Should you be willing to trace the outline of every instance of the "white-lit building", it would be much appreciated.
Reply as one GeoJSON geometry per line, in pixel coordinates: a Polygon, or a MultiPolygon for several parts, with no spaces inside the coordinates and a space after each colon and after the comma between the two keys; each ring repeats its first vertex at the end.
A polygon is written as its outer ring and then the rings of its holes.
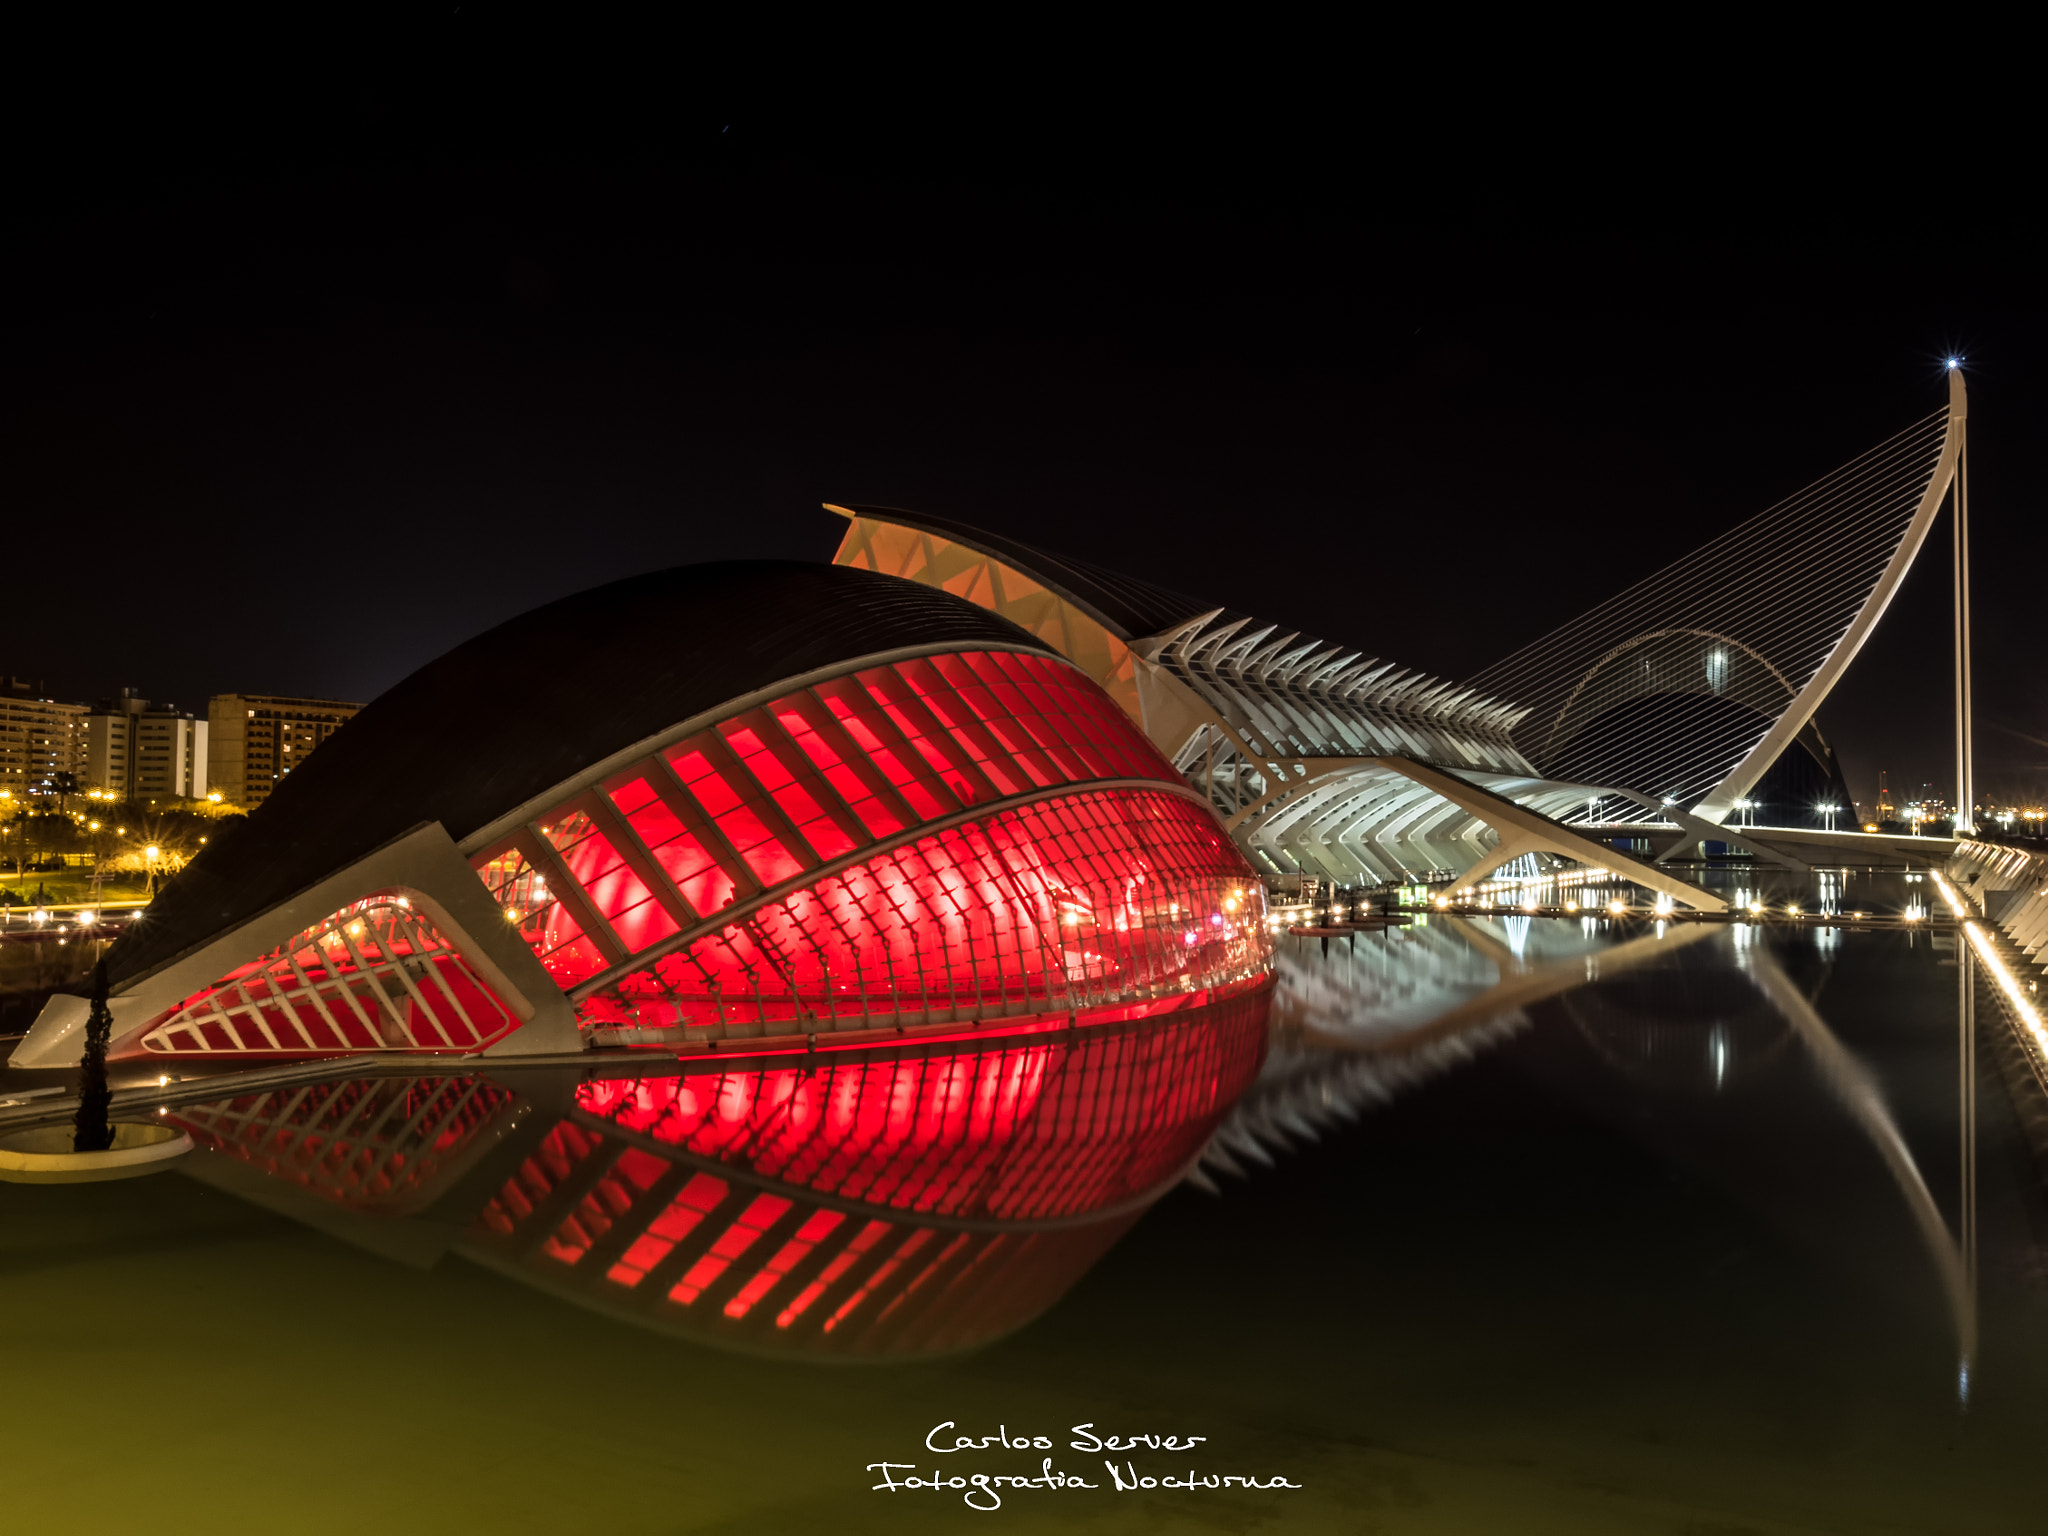
{"type": "Polygon", "coordinates": [[[46,790],[59,772],[83,776],[86,706],[39,697],[40,690],[12,677],[0,677],[0,787],[17,800],[46,790]]]}
{"type": "Polygon", "coordinates": [[[126,800],[202,798],[208,793],[208,722],[180,712],[171,704],[155,706],[131,689],[124,689],[117,698],[101,702],[85,718],[83,782],[126,800]]]}

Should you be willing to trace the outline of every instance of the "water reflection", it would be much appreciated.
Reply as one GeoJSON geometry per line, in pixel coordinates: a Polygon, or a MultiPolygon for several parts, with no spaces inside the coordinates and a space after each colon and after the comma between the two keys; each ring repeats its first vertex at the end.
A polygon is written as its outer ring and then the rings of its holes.
{"type": "Polygon", "coordinates": [[[1756,930],[1741,927],[1703,934],[1716,940],[1670,956],[1667,963],[1575,992],[1562,1000],[1561,1011],[1605,1064],[1636,1087],[1663,1095],[1682,1094],[1715,1095],[1774,1064],[1792,1037],[1784,1016],[1755,987],[1742,965],[1758,950],[1749,943],[1756,930]]]}
{"type": "Polygon", "coordinates": [[[1143,1024],[872,1052],[822,1053],[743,1063],[617,1063],[595,1073],[527,1068],[451,1077],[357,1078],[292,1084],[166,1111],[216,1156],[193,1159],[191,1175],[371,1249],[419,1265],[456,1254],[571,1301],[662,1332],[751,1351],[874,1358],[939,1354],[984,1344],[1041,1314],[1180,1177],[1260,1065],[1266,997],[1249,994],[1143,1024]]]}
{"type": "Polygon", "coordinates": [[[1293,939],[1279,946],[1271,1051],[1257,1081],[1220,1125],[1190,1181],[1214,1192],[1216,1173],[1243,1176],[1249,1164],[1274,1166],[1276,1155],[1467,1061],[1530,1025],[1529,1008],[1598,980],[1611,980],[1715,937],[1721,930],[1694,924],[1651,923],[1642,931],[1595,916],[1572,920],[1435,914],[1409,927],[1337,940],[1293,939]]]}
{"type": "MultiPolygon", "coordinates": [[[[1333,944],[1296,940],[1280,948],[1273,1049],[1257,1081],[1225,1119],[1192,1180],[1218,1192],[1217,1176],[1281,1165],[1288,1152],[1545,1020],[1576,1035],[1600,1070],[1589,1076],[1555,1048],[1520,1052],[1538,1076],[1725,1183],[1809,1241],[1844,1258],[1867,1245],[1849,1232],[1873,1208],[1893,1211],[1892,1230],[1909,1229],[1940,1292],[1956,1350],[1958,1392],[1966,1400],[1979,1349],[1974,1247],[1975,1171],[1974,995],[1965,952],[1957,988],[1958,1024],[1933,1020],[1933,1038],[1959,1030],[1962,1192],[1953,1226],[1927,1183],[1883,1082],[1828,1023],[1818,1005],[1843,950],[1839,926],[1777,931],[1747,923],[1621,925],[1585,919],[1438,916],[1400,936],[1363,935],[1333,944]],[[1876,1200],[1845,1199],[1843,1177],[1850,1168],[1876,1200]],[[1815,1083],[1835,1113],[1815,1113],[1815,1083]],[[1881,1166],[1891,1195],[1871,1180],[1881,1166]]],[[[1739,887],[1737,906],[1852,912],[1842,872],[1825,872],[1805,891],[1739,887]]],[[[1929,936],[1908,932],[1865,941],[1910,950],[1929,936]]],[[[1938,954],[1957,953],[1952,936],[1933,935],[1938,954]]],[[[1908,876],[1906,910],[1914,911],[1917,880],[1908,876]]],[[[1925,1039],[1930,1021],[1915,1015],[1910,1026],[1925,1039]]]]}
{"type": "MultiPolygon", "coordinates": [[[[1875,1075],[1845,1047],[1767,949],[1758,948],[1749,954],[1747,972],[1759,991],[1788,1023],[1810,1053],[1826,1086],[1876,1150],[1895,1183],[1938,1276],[1951,1311],[1959,1356],[1959,1393],[1967,1400],[1970,1369],[1978,1348],[1975,1282],[1967,1263],[1965,1243],[1952,1235],[1922,1176],[1875,1075]]],[[[1967,1233],[1975,1214],[1966,1204],[1959,1223],[1967,1233]]],[[[1966,1168],[1975,1126],[1965,1122],[1966,1168]]],[[[1968,1017],[1968,979],[1964,981],[1966,1021],[1968,1017]]]]}

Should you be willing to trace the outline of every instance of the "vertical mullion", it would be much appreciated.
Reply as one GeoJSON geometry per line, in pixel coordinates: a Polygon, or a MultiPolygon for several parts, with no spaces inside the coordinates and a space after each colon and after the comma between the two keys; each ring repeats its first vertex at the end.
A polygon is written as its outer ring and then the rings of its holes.
{"type": "Polygon", "coordinates": [[[565,864],[535,825],[528,825],[515,835],[516,846],[533,868],[544,871],[550,894],[574,916],[585,934],[592,938],[606,958],[607,964],[615,964],[626,958],[627,952],[608,922],[596,909],[580,885],[568,872],[565,864]]]}
{"type": "MultiPolygon", "coordinates": [[[[870,676],[878,680],[885,704],[900,710],[923,729],[925,737],[970,787],[990,799],[1001,797],[993,784],[954,737],[953,730],[940,719],[896,668],[885,666],[859,676],[865,687],[870,676]]],[[[878,690],[870,686],[871,695],[878,690]]]]}
{"type": "MultiPolygon", "coordinates": [[[[573,803],[584,811],[680,928],[690,927],[699,917],[605,791],[593,790],[573,803]]],[[[620,778],[647,778],[637,765],[620,778]]]]}
{"type": "Polygon", "coordinates": [[[416,957],[424,958],[425,973],[433,978],[438,989],[447,1000],[455,1015],[476,1041],[482,1041],[484,1032],[470,1016],[440,970],[437,961],[442,953],[453,954],[453,950],[432,949],[422,954],[421,935],[431,931],[423,920],[408,914],[397,921],[404,922],[408,943],[416,957]]]}
{"type": "Polygon", "coordinates": [[[770,832],[808,870],[824,862],[768,790],[749,770],[718,729],[705,731],[699,738],[699,748],[716,773],[739,795],[745,806],[761,819],[770,832]]]}
{"type": "MultiPolygon", "coordinates": [[[[820,684],[820,692],[841,699],[877,738],[880,744],[901,762],[906,772],[944,807],[965,808],[957,794],[937,775],[888,714],[882,704],[875,700],[857,678],[848,676],[820,684]]],[[[910,825],[929,819],[913,813],[910,825]]],[[[855,750],[865,759],[868,753],[856,746],[855,750]]]]}
{"type": "MultiPolygon", "coordinates": [[[[411,1038],[404,1019],[389,995],[376,971],[365,958],[360,948],[349,935],[345,922],[337,931],[356,965],[356,974],[366,979],[391,1021],[392,1026],[409,1044],[411,1038]]],[[[384,1044],[389,1044],[388,1039],[381,1039],[386,1033],[381,1027],[376,1032],[384,1044]]]]}
{"type": "MultiPolygon", "coordinates": [[[[783,701],[813,729],[820,739],[861,782],[903,829],[915,827],[926,819],[912,808],[901,792],[844,727],[817,690],[808,690],[783,701]]],[[[863,842],[872,838],[865,834],[863,842]]]]}
{"type": "Polygon", "coordinates": [[[765,707],[751,712],[741,720],[755,733],[768,751],[819,805],[833,823],[859,847],[876,841],[844,798],[783,728],[770,709],[765,707]]]}
{"type": "Polygon", "coordinates": [[[645,778],[664,804],[714,860],[734,886],[736,898],[751,897],[765,888],[710,815],[689,792],[665,757],[657,756],[648,763],[645,778]]]}

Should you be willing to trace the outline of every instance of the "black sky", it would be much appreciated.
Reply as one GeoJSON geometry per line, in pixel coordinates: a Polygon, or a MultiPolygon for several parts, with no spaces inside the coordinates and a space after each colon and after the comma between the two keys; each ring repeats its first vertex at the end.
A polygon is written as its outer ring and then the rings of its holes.
{"type": "MultiPolygon", "coordinates": [[[[978,104],[749,99],[620,50],[482,68],[448,27],[350,68],[124,75],[11,103],[12,186],[0,230],[0,667],[85,699],[128,685],[192,708],[230,689],[369,697],[464,637],[566,592],[664,564],[755,555],[828,559],[841,526],[820,501],[880,501],[976,522],[1459,677],[1938,407],[1945,350],[1971,356],[1980,710],[2048,739],[2048,697],[2032,660],[2048,355],[2031,200],[1975,198],[1965,177],[1940,220],[1876,193],[1941,169],[1878,119],[1804,123],[1794,153],[1763,160],[1720,128],[1517,107],[1480,136],[1407,98],[1307,112],[1207,91],[1108,116],[1051,96],[978,104]]],[[[1946,775],[1947,566],[1929,558],[1822,717],[1861,796],[1889,766],[1895,787],[1946,775]]],[[[1979,782],[2048,781],[2048,750],[1986,725],[1979,782]]]]}

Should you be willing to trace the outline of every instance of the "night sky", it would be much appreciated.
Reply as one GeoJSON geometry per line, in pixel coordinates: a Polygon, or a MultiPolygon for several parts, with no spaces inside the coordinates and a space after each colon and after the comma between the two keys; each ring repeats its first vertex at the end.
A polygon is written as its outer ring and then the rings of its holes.
{"type": "MultiPolygon", "coordinates": [[[[358,69],[156,77],[140,66],[9,104],[14,179],[0,221],[0,668],[85,700],[128,686],[199,711],[211,692],[272,691],[368,699],[448,646],[541,602],[640,570],[725,557],[829,558],[842,525],[820,501],[892,503],[977,523],[1459,678],[1939,407],[1945,351],[1970,357],[1981,790],[2048,793],[2048,733],[2048,697],[2030,641],[2039,575],[2048,337],[2031,200],[1974,200],[1965,180],[1940,218],[1872,193],[1882,175],[1924,186],[1934,159],[1901,159],[1890,130],[1819,129],[1768,168],[1733,138],[1532,113],[1481,150],[1395,99],[1307,116],[1204,90],[1108,118],[1055,96],[943,107],[845,96],[774,107],[654,66],[629,46],[484,68],[451,22],[358,69]]],[[[1822,719],[1858,795],[1949,777],[1946,524],[1822,719]]],[[[677,615],[678,643],[716,645],[677,615]]]]}

